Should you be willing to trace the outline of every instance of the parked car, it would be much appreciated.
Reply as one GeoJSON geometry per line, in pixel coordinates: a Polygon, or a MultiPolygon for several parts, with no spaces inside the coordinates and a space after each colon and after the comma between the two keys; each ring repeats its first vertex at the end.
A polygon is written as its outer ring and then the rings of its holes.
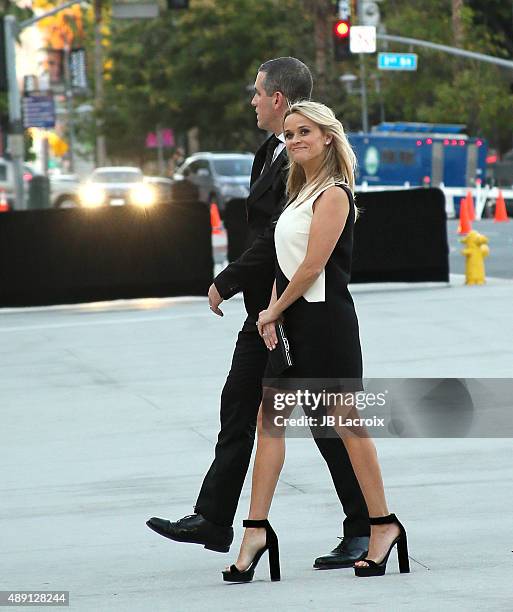
{"type": "Polygon", "coordinates": [[[134,204],[142,206],[152,206],[156,201],[156,190],[149,184],[144,181],[144,176],[141,170],[135,167],[115,167],[102,167],[95,169],[91,175],[79,188],[79,196],[80,204],[87,207],[94,207],[106,205],[118,206],[128,204],[134,204]]]}
{"type": "MultiPolygon", "coordinates": [[[[0,158],[0,191],[4,191],[10,211],[13,207],[15,198],[14,174],[12,161],[4,158],[0,158]]],[[[33,168],[27,164],[23,164],[23,171],[24,191],[26,199],[28,192],[28,186],[34,174],[33,168]]]]}
{"type": "Polygon", "coordinates": [[[145,176],[144,179],[144,183],[150,185],[155,191],[155,195],[156,203],[170,203],[173,198],[172,187],[173,189],[173,182],[170,178],[161,177],[145,176]]]}
{"type": "Polygon", "coordinates": [[[200,199],[208,204],[213,202],[217,203],[220,213],[223,214],[229,200],[237,198],[246,198],[249,193],[251,170],[254,156],[249,153],[225,153],[201,152],[188,157],[175,173],[174,177],[177,181],[187,179],[198,187],[200,199]]]}
{"type": "Polygon", "coordinates": [[[79,176],[72,174],[53,174],[49,176],[50,182],[50,196],[51,206],[55,208],[71,208],[79,205],[79,197],[78,193],[80,184],[79,176]]]}

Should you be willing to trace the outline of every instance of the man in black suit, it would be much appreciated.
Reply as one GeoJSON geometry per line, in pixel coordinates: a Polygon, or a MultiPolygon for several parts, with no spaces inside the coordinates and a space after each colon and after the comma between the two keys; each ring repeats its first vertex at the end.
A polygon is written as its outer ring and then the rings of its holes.
{"type": "MultiPolygon", "coordinates": [[[[212,311],[221,317],[220,303],[242,290],[248,316],[238,336],[231,367],[221,398],[221,427],[212,464],[204,479],[193,514],[174,522],[154,517],[147,522],[148,526],[159,534],[177,541],[203,544],[205,548],[227,553],[233,538],[233,520],[250,461],[254,441],[257,415],[262,396],[262,379],[268,356],[267,350],[257,331],[256,324],[259,312],[268,306],[275,274],[274,227],[285,202],[285,191],[287,159],[282,128],[284,116],[290,102],[311,97],[312,77],[308,67],[295,58],[278,58],[261,64],[255,83],[255,92],[251,104],[256,110],[258,127],[273,133],[258,150],[253,163],[250,192],[246,204],[251,247],[217,276],[209,290],[209,304],[212,311]]],[[[337,438],[316,438],[317,446],[327,463],[346,516],[342,541],[331,553],[315,559],[314,568],[351,567],[356,560],[364,558],[367,551],[369,530],[367,509],[343,443],[337,438]]]]}

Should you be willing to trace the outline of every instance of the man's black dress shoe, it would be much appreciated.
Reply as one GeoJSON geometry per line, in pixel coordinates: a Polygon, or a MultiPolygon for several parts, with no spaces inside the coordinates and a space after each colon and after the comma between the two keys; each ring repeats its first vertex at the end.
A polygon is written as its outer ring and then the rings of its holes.
{"type": "Polygon", "coordinates": [[[326,555],[317,558],[314,563],[314,568],[319,569],[332,569],[352,567],[356,561],[364,559],[368,553],[369,536],[361,536],[359,537],[343,537],[335,549],[326,555]]]}
{"type": "Polygon", "coordinates": [[[157,533],[163,536],[179,542],[184,542],[201,544],[207,549],[223,553],[228,552],[233,539],[233,528],[217,525],[207,520],[200,514],[192,514],[184,517],[175,522],[155,517],[150,518],[146,523],[148,527],[157,533]]]}

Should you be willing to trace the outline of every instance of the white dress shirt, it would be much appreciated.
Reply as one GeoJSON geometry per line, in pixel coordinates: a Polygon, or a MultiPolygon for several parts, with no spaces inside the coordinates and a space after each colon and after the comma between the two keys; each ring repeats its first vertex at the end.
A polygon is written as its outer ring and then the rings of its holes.
{"type": "Polygon", "coordinates": [[[280,153],[282,152],[286,145],[285,144],[285,138],[283,133],[282,133],[276,137],[281,141],[279,142],[274,151],[272,160],[271,165],[272,165],[280,153]]]}

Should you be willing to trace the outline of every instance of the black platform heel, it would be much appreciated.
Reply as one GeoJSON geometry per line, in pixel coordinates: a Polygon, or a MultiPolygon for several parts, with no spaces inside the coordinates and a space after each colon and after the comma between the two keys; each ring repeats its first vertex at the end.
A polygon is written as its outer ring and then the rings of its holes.
{"type": "Polygon", "coordinates": [[[269,553],[269,564],[271,581],[281,581],[280,569],[278,539],[276,534],[269,523],[267,519],[263,520],[243,520],[243,527],[254,528],[265,528],[266,532],[266,543],[264,547],[259,550],[246,570],[240,571],[233,563],[229,570],[223,570],[223,580],[229,582],[248,582],[252,581],[256,567],[260,559],[267,549],[269,553]]]}
{"type": "Polygon", "coordinates": [[[355,575],[360,577],[375,576],[380,576],[385,574],[388,559],[393,547],[397,545],[398,560],[400,573],[410,573],[406,531],[394,513],[384,517],[368,518],[371,525],[389,524],[396,523],[400,529],[400,533],[391,544],[385,556],[382,561],[378,563],[367,558],[363,559],[369,566],[354,566],[355,575]]]}

